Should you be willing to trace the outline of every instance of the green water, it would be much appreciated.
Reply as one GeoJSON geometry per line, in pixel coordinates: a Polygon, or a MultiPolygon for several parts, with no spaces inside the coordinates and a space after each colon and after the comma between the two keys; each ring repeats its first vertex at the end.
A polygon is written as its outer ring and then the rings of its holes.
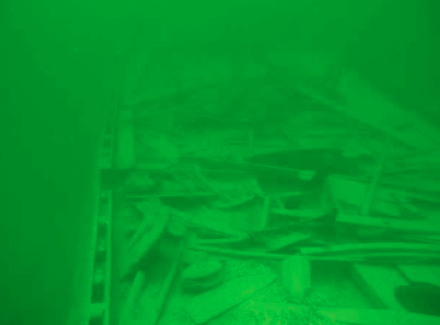
{"type": "MultiPolygon", "coordinates": [[[[223,62],[236,67],[235,73],[243,76],[250,75],[274,53],[308,53],[298,71],[306,66],[304,74],[321,74],[321,56],[324,71],[329,64],[348,67],[433,124],[438,124],[438,86],[440,79],[438,28],[435,15],[440,11],[436,1],[381,1],[315,0],[311,1],[170,1],[158,2],[50,1],[22,3],[6,2],[1,21],[5,32],[0,56],[1,66],[1,155],[1,192],[0,239],[1,248],[0,297],[0,324],[64,324],[72,309],[81,299],[81,292],[74,279],[82,259],[83,246],[91,232],[91,219],[96,203],[97,159],[106,110],[116,98],[131,99],[136,85],[137,89],[164,81],[173,85],[177,75],[188,72],[195,62],[223,62]]],[[[211,75],[224,73],[222,67],[197,71],[196,78],[214,79],[211,75]]],[[[284,68],[289,60],[288,56],[280,60],[284,68]]],[[[380,121],[382,112],[379,108],[375,114],[380,121]]]]}

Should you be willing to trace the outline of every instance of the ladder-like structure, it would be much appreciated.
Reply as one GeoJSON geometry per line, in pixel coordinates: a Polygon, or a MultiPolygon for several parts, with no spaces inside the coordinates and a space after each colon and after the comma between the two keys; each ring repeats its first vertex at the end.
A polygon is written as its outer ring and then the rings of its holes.
{"type": "MultiPolygon", "coordinates": [[[[99,193],[98,214],[94,221],[93,238],[93,244],[92,249],[94,252],[93,273],[91,287],[89,322],[90,325],[110,325],[111,280],[112,276],[111,268],[112,262],[112,248],[111,237],[112,231],[113,191],[110,189],[100,189],[99,193]]],[[[109,109],[106,123],[102,140],[99,164],[100,171],[112,169],[115,151],[114,146],[115,131],[114,122],[117,116],[117,105],[112,105],[109,109]]]]}

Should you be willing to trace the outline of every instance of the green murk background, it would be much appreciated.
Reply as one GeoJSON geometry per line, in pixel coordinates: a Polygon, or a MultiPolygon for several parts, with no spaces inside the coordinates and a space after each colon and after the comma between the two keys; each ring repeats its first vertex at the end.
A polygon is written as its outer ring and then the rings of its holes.
{"type": "Polygon", "coordinates": [[[106,109],[118,98],[126,96],[132,82],[138,74],[139,63],[147,56],[162,69],[156,69],[157,76],[176,69],[176,56],[203,58],[233,56],[245,63],[262,58],[268,52],[280,49],[325,53],[324,59],[349,67],[405,106],[438,125],[440,75],[437,16],[440,11],[440,2],[425,0],[376,0],[242,1],[115,1],[86,0],[44,1],[2,2],[1,19],[2,32],[1,69],[1,141],[0,168],[1,172],[0,223],[0,323],[9,325],[28,324],[60,325],[65,323],[71,310],[79,307],[83,298],[77,274],[91,229],[91,216],[96,209],[97,161],[106,109]]]}

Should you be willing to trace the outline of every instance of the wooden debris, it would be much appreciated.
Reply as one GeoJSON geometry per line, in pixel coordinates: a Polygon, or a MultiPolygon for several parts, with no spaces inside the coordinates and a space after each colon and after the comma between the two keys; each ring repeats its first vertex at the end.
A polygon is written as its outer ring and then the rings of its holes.
{"type": "Polygon", "coordinates": [[[374,253],[374,252],[381,253],[389,252],[418,253],[440,253],[440,246],[436,245],[422,244],[398,243],[391,243],[387,242],[379,243],[374,243],[349,244],[343,245],[335,245],[328,247],[319,247],[301,248],[301,253],[306,256],[315,255],[326,255],[351,254],[374,253]]]}
{"type": "Polygon", "coordinates": [[[172,285],[176,277],[177,271],[181,262],[181,258],[186,244],[184,239],[182,239],[177,249],[176,254],[172,263],[170,267],[167,275],[161,287],[159,295],[153,306],[148,306],[149,308],[142,315],[138,320],[138,324],[144,324],[153,325],[157,324],[160,318],[162,312],[166,304],[167,298],[169,294],[172,285]]]}
{"type": "MultiPolygon", "coordinates": [[[[206,252],[223,256],[240,258],[249,259],[257,259],[270,260],[281,261],[287,258],[293,256],[288,254],[279,254],[262,252],[246,251],[236,250],[224,249],[208,246],[195,245],[190,247],[192,250],[206,252]]],[[[314,261],[322,261],[345,262],[360,262],[365,260],[361,257],[343,256],[306,256],[307,259],[314,261]]]]}
{"type": "Polygon", "coordinates": [[[129,324],[133,322],[133,317],[132,313],[137,299],[142,290],[145,285],[146,281],[146,277],[143,271],[138,271],[130,288],[123,307],[121,311],[119,323],[121,325],[129,324]]]}
{"type": "Polygon", "coordinates": [[[237,250],[224,249],[208,246],[194,245],[189,247],[192,249],[198,251],[206,252],[224,256],[232,257],[247,258],[263,259],[272,260],[282,260],[290,255],[280,254],[276,254],[260,253],[237,250]]]}
{"type": "MultiPolygon", "coordinates": [[[[440,261],[440,254],[436,253],[424,252],[413,252],[381,253],[373,252],[375,253],[365,253],[357,254],[346,256],[346,260],[357,261],[361,261],[365,262],[386,264],[401,263],[436,263],[440,261]]],[[[337,257],[327,257],[330,259],[337,257]]],[[[311,258],[315,259],[316,257],[311,258]]]]}
{"type": "Polygon", "coordinates": [[[236,236],[227,238],[215,239],[198,239],[197,242],[198,245],[227,245],[240,243],[244,242],[248,240],[248,236],[244,235],[242,236],[236,236]]]}
{"type": "Polygon", "coordinates": [[[150,249],[160,237],[166,226],[169,218],[169,213],[163,211],[157,215],[157,219],[153,221],[153,225],[150,228],[146,226],[140,227],[138,231],[135,235],[129,247],[127,262],[121,273],[123,277],[124,276],[131,273],[142,259],[146,255],[150,249]]]}
{"type": "Polygon", "coordinates": [[[430,224],[429,222],[412,220],[411,221],[405,220],[375,218],[367,216],[361,216],[343,213],[343,212],[338,213],[337,221],[338,223],[356,226],[368,227],[372,227],[383,228],[392,231],[396,231],[414,233],[433,233],[440,234],[440,228],[430,224]]]}
{"type": "Polygon", "coordinates": [[[194,263],[184,270],[182,274],[182,286],[186,289],[193,292],[205,290],[216,286],[220,284],[223,279],[223,264],[213,259],[194,263]]]}
{"type": "MultiPolygon", "coordinates": [[[[214,289],[194,298],[187,307],[188,314],[197,325],[207,322],[242,302],[274,281],[273,277],[239,278],[223,284],[223,264],[208,260],[210,254],[227,256],[228,261],[236,259],[258,259],[282,264],[282,283],[293,301],[303,301],[311,285],[310,264],[314,261],[337,261],[351,263],[351,274],[377,307],[404,310],[394,298],[394,288],[408,282],[410,278],[402,267],[400,273],[392,266],[359,264],[358,262],[389,263],[416,260],[440,261],[440,228],[423,220],[415,220],[423,213],[431,213],[433,206],[415,206],[419,199],[434,201],[439,192],[434,174],[430,184],[421,179],[417,184],[408,178],[396,178],[396,172],[414,173],[422,167],[417,161],[410,164],[395,162],[389,174],[384,166],[387,151],[375,166],[373,157],[380,151],[383,133],[404,143],[394,142],[389,154],[400,153],[418,144],[427,137],[416,134],[417,126],[407,122],[390,127],[386,125],[396,120],[398,109],[355,77],[343,78],[343,90],[349,92],[346,102],[341,96],[328,94],[307,83],[285,85],[277,80],[268,90],[248,85],[233,92],[231,101],[244,105],[240,112],[218,112],[222,104],[202,105],[218,100],[228,85],[200,95],[199,89],[189,96],[178,94],[154,105],[155,111],[138,119],[133,115],[120,122],[121,131],[131,126],[144,128],[144,149],[148,147],[157,152],[145,152],[137,158],[159,163],[164,167],[144,166],[151,169],[143,179],[128,179],[126,186],[131,191],[129,199],[133,202],[153,198],[187,210],[188,215],[169,220],[168,212],[152,213],[148,211],[129,244],[128,263],[122,267],[124,275],[137,273],[128,302],[138,299],[139,307],[146,308],[138,323],[156,324],[181,260],[169,262],[175,254],[175,243],[185,237],[186,245],[181,262],[189,266],[182,274],[182,288],[214,289]],[[168,276],[160,266],[153,267],[151,282],[164,283],[162,288],[145,282],[145,276],[139,270],[145,258],[159,240],[165,250],[155,250],[164,268],[173,265],[168,276]],[[355,99],[355,93],[377,97],[367,103],[388,104],[389,116],[379,121],[357,108],[369,106],[355,99]],[[281,123],[295,120],[297,149],[288,144],[280,133],[281,123]],[[355,119],[363,120],[363,124],[326,111],[329,106],[346,113],[355,108],[355,119]],[[347,139],[344,135],[353,135],[360,150],[341,153],[347,139]],[[269,102],[272,98],[281,97],[281,101],[265,105],[285,105],[280,109],[285,113],[271,113],[272,107],[261,108],[261,102],[269,102]],[[290,115],[286,101],[292,99],[308,106],[290,115]],[[336,185],[328,192],[329,173],[338,173],[336,185]],[[195,105],[205,109],[187,114],[182,110],[195,105]],[[276,114],[276,118],[259,125],[265,117],[276,114]],[[187,228],[194,234],[193,242],[188,243],[187,228]],[[400,188],[400,195],[393,198],[395,188],[400,188]],[[329,202],[329,192],[335,195],[334,202],[329,202]],[[373,216],[385,215],[396,219],[384,219],[373,216]],[[377,168],[369,180],[364,176],[377,168]],[[309,134],[317,126],[322,132],[309,134]],[[347,80],[356,82],[352,90],[347,80]],[[249,184],[242,184],[242,179],[251,180],[249,184]],[[369,232],[363,238],[358,232],[369,232]],[[404,193],[412,187],[412,194],[404,193]],[[191,207],[183,205],[191,200],[191,207]],[[149,289],[142,292],[141,285],[149,289]],[[382,242],[371,242],[376,238],[382,242]]],[[[256,302],[253,307],[266,311],[290,310],[297,316],[284,324],[335,324],[340,322],[356,325],[413,324],[413,320],[382,313],[383,317],[367,318],[363,312],[352,310],[327,310],[319,314],[316,306],[293,306],[256,302]]],[[[275,321],[268,312],[265,324],[275,321]]],[[[428,324],[429,320],[419,318],[419,323],[428,324]]],[[[138,106],[135,115],[143,113],[138,106]]]]}
{"type": "Polygon", "coordinates": [[[289,298],[297,302],[301,302],[311,287],[311,282],[310,265],[309,261],[305,258],[301,256],[297,255],[298,256],[293,256],[286,259],[282,262],[282,282],[284,287],[289,294],[289,298]]]}
{"type": "Polygon", "coordinates": [[[440,245],[440,234],[432,234],[434,235],[428,234],[399,234],[398,236],[400,240],[404,241],[415,242],[426,243],[440,245]]]}
{"type": "Polygon", "coordinates": [[[248,277],[243,277],[232,280],[213,290],[199,295],[192,299],[187,307],[187,311],[196,324],[202,324],[236,306],[252,296],[257,292],[263,289],[269,285],[275,280],[275,276],[250,276],[248,277]]]}
{"type": "Polygon", "coordinates": [[[146,199],[163,198],[210,198],[214,196],[214,194],[213,193],[205,192],[196,192],[192,193],[182,192],[160,192],[162,193],[143,195],[127,195],[126,198],[131,201],[137,201],[146,199]]]}
{"type": "Polygon", "coordinates": [[[271,209],[270,213],[276,215],[284,216],[289,217],[295,218],[299,220],[309,221],[310,220],[315,220],[320,218],[326,215],[329,211],[313,210],[304,210],[282,209],[271,209]]]}
{"type": "Polygon", "coordinates": [[[299,232],[293,232],[293,233],[286,235],[267,240],[264,245],[268,248],[267,251],[270,252],[277,251],[279,250],[287,247],[304,241],[310,238],[311,234],[299,232]]]}

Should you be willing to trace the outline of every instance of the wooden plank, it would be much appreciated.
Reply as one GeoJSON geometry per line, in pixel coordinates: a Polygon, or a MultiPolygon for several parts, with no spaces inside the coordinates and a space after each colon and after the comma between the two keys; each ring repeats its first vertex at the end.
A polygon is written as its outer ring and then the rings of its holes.
{"type": "MultiPolygon", "coordinates": [[[[379,190],[380,197],[384,199],[389,196],[385,194],[390,191],[421,200],[425,200],[431,202],[440,203],[438,197],[440,193],[439,187],[434,184],[430,184],[411,183],[399,181],[390,181],[387,179],[383,179],[379,182],[382,186],[379,190]]],[[[356,178],[343,175],[337,175],[333,174],[329,178],[333,188],[337,190],[336,194],[340,193],[339,197],[349,194],[352,196],[352,193],[348,193],[346,188],[350,187],[350,191],[355,191],[359,196],[359,192],[363,192],[367,182],[363,179],[356,178]]],[[[353,203],[358,203],[358,198],[355,202],[349,201],[353,203]]]]}
{"type": "Polygon", "coordinates": [[[170,291],[172,285],[176,277],[177,271],[179,266],[181,262],[182,254],[185,247],[185,239],[182,239],[177,248],[177,251],[174,259],[169,269],[168,273],[160,290],[159,296],[155,302],[155,306],[149,306],[149,309],[141,315],[137,321],[139,324],[143,324],[154,325],[158,323],[162,312],[166,304],[166,301],[170,291]]]}
{"type": "MultiPolygon", "coordinates": [[[[415,263],[413,262],[422,263],[435,263],[440,261],[440,254],[437,252],[398,252],[382,253],[375,252],[371,253],[352,254],[341,256],[328,256],[327,259],[337,258],[341,259],[344,258],[350,261],[358,261],[376,263],[386,264],[388,265],[394,263],[415,263]]],[[[316,255],[310,258],[316,258],[316,255]]]]}
{"type": "Polygon", "coordinates": [[[286,235],[280,236],[278,236],[272,239],[267,239],[265,242],[265,247],[267,247],[267,251],[271,252],[272,251],[276,251],[294,244],[301,242],[310,238],[311,238],[311,234],[307,233],[298,232],[294,232],[286,235]]]}
{"type": "Polygon", "coordinates": [[[353,279],[367,296],[375,308],[385,308],[400,311],[406,311],[395,298],[394,293],[395,288],[402,285],[407,285],[407,281],[391,266],[372,265],[362,264],[352,264],[350,267],[350,274],[353,279]]]}
{"type": "Polygon", "coordinates": [[[412,243],[402,243],[398,242],[394,243],[388,242],[376,242],[372,243],[364,243],[356,244],[358,243],[337,245],[325,247],[304,247],[300,249],[301,254],[310,256],[311,255],[333,255],[350,254],[375,253],[392,253],[396,252],[411,253],[429,253],[440,254],[440,245],[412,243]]]}
{"type": "MultiPolygon", "coordinates": [[[[280,254],[261,252],[236,250],[224,249],[208,246],[192,245],[188,247],[193,250],[198,251],[206,252],[223,256],[248,259],[256,259],[271,260],[280,261],[284,259],[288,258],[292,256],[291,254],[280,254]]],[[[306,256],[307,260],[318,261],[347,262],[359,262],[364,260],[362,258],[333,256],[328,257],[324,256],[306,256]]]]}
{"type": "Polygon", "coordinates": [[[169,218],[168,214],[160,213],[157,217],[151,229],[141,229],[145,232],[136,235],[136,241],[132,243],[132,245],[129,250],[127,259],[127,263],[121,273],[123,277],[124,276],[130,273],[134,270],[137,265],[147,253],[156,241],[157,241],[164,230],[169,218]]]}
{"type": "Polygon", "coordinates": [[[122,325],[131,324],[133,321],[133,315],[132,313],[137,299],[146,283],[146,277],[144,272],[138,271],[130,288],[123,307],[121,311],[119,324],[122,325]]]}
{"type": "Polygon", "coordinates": [[[367,216],[361,216],[340,212],[337,217],[337,222],[339,223],[356,226],[369,227],[374,227],[386,229],[395,231],[399,231],[417,233],[433,233],[440,234],[440,228],[425,221],[389,219],[379,218],[375,218],[367,216]]]}
{"type": "Polygon", "coordinates": [[[112,235],[113,207],[113,199],[111,190],[104,193],[107,198],[106,225],[106,246],[105,275],[104,298],[104,303],[105,307],[104,314],[103,325],[109,325],[111,320],[111,297],[112,265],[112,235]]]}
{"type": "Polygon", "coordinates": [[[186,192],[165,192],[163,193],[140,195],[126,195],[126,199],[131,200],[139,200],[155,198],[208,198],[217,195],[213,193],[201,192],[190,193],[186,192]]]}
{"type": "Polygon", "coordinates": [[[326,215],[329,211],[319,210],[301,210],[287,209],[273,208],[270,212],[275,215],[286,216],[298,219],[299,220],[303,219],[304,221],[318,219],[326,215]]]}

